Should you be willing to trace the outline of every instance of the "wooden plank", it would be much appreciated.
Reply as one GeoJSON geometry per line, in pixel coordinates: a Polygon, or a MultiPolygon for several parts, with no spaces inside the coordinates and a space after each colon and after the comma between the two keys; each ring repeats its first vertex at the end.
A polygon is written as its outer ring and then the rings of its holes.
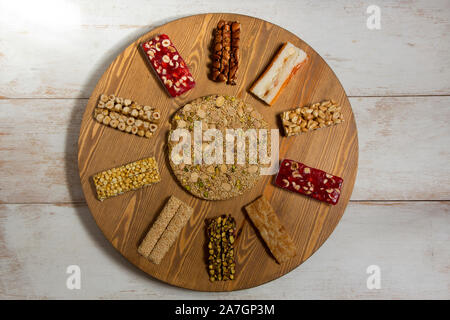
{"type": "Polygon", "coordinates": [[[448,124],[450,117],[450,97],[426,97],[394,98],[355,98],[350,100],[356,117],[359,138],[360,152],[358,176],[352,198],[354,200],[450,200],[450,152],[448,148],[450,144],[450,128],[448,124]]]}
{"type": "Polygon", "coordinates": [[[129,299],[133,298],[160,299],[224,299],[269,299],[275,297],[284,299],[450,299],[450,254],[448,250],[450,229],[450,202],[408,202],[358,203],[352,202],[335,231],[325,244],[306,262],[290,273],[279,279],[253,289],[227,293],[206,293],[189,291],[170,286],[147,276],[129,263],[109,244],[95,224],[86,206],[82,205],[0,205],[0,295],[0,299],[27,298],[76,298],[129,299]],[[70,265],[78,265],[81,269],[81,290],[68,290],[65,285],[67,277],[66,268],[70,265]],[[381,289],[367,290],[366,282],[369,275],[365,272],[369,265],[379,265],[381,272],[381,289]]]}
{"type": "MultiPolygon", "coordinates": [[[[447,120],[450,116],[450,97],[404,97],[400,98],[350,98],[358,125],[360,155],[358,176],[352,196],[352,200],[450,200],[450,169],[448,165],[450,158],[450,153],[448,149],[450,132],[447,120]]],[[[81,119],[87,100],[81,99],[50,99],[34,100],[22,99],[15,100],[2,99],[0,103],[0,168],[2,175],[0,182],[0,201],[12,203],[71,202],[84,201],[78,176],[76,157],[76,147],[81,119]]]]}
{"type": "Polygon", "coordinates": [[[0,169],[2,173],[2,179],[0,179],[0,202],[26,203],[33,202],[75,202],[84,201],[79,180],[77,161],[77,141],[81,119],[87,100],[39,100],[27,99],[25,100],[0,100],[0,169]]]}
{"type": "Polygon", "coordinates": [[[404,2],[383,2],[378,4],[381,10],[381,30],[370,30],[366,27],[367,7],[373,3],[369,1],[350,1],[346,0],[297,2],[286,0],[245,2],[238,0],[223,1],[193,2],[188,6],[180,6],[178,0],[150,1],[140,0],[127,7],[124,2],[114,1],[106,7],[101,1],[52,2],[23,6],[21,2],[3,1],[0,8],[0,96],[14,98],[45,98],[88,98],[95,84],[112,60],[130,43],[154,27],[182,16],[208,12],[232,12],[252,15],[277,24],[296,34],[309,44],[327,61],[338,76],[350,96],[393,95],[435,95],[450,94],[450,24],[450,3],[446,0],[416,0],[404,2]]]}

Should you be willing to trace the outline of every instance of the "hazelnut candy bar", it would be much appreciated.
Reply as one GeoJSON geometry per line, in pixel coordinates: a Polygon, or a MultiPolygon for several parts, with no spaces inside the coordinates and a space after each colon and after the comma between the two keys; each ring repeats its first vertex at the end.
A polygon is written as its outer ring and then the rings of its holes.
{"type": "Polygon", "coordinates": [[[148,41],[141,44],[141,46],[147,57],[149,63],[169,94],[173,97],[178,96],[190,90],[195,86],[195,82],[185,62],[169,38],[166,34],[162,34],[148,41]]]}
{"type": "Polygon", "coordinates": [[[94,110],[94,117],[96,121],[117,130],[143,137],[149,138],[153,136],[158,127],[161,115],[159,111],[153,107],[139,105],[134,101],[116,96],[112,94],[110,95],[102,94],[99,99],[97,107],[94,110]]]}
{"type": "Polygon", "coordinates": [[[284,189],[306,195],[313,198],[333,205],[337,204],[340,196],[343,179],[337,176],[332,175],[321,170],[313,168],[292,160],[284,159],[281,164],[279,172],[274,183],[284,189]]]}

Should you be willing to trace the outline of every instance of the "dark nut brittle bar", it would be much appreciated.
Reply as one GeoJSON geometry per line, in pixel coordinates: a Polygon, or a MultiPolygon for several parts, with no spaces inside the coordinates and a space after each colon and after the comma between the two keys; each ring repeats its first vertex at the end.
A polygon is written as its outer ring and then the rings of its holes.
{"type": "Polygon", "coordinates": [[[284,159],[281,164],[279,172],[274,183],[282,188],[299,193],[303,194],[318,200],[335,205],[337,204],[340,197],[343,180],[341,177],[335,176],[318,169],[313,168],[292,160],[284,159]]]}
{"type": "Polygon", "coordinates": [[[120,131],[148,138],[152,137],[157,128],[161,116],[159,111],[153,107],[147,106],[143,106],[129,99],[125,99],[111,94],[111,95],[102,94],[99,99],[98,105],[94,110],[94,119],[98,122],[111,127],[120,131]]]}
{"type": "Polygon", "coordinates": [[[208,271],[210,279],[213,282],[217,280],[220,281],[233,280],[235,277],[235,258],[234,247],[236,228],[236,223],[234,218],[230,215],[224,215],[207,220],[208,252],[208,271]]]}
{"type": "Polygon", "coordinates": [[[211,79],[217,82],[225,82],[232,85],[236,85],[237,72],[239,65],[240,32],[241,26],[239,22],[228,22],[221,20],[217,23],[217,27],[214,31],[214,38],[212,50],[211,79]]]}
{"type": "Polygon", "coordinates": [[[195,86],[195,82],[185,62],[170,39],[166,34],[161,34],[148,41],[141,44],[141,46],[147,57],[149,63],[169,94],[174,97],[178,96],[190,90],[195,86]]]}

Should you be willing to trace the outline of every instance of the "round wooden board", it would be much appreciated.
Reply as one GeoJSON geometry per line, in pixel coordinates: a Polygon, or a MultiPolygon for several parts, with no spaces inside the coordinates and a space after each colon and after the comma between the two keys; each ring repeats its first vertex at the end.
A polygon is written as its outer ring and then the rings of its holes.
{"type": "Polygon", "coordinates": [[[315,51],[295,35],[280,27],[265,21],[248,16],[233,14],[202,14],[179,19],[154,29],[131,44],[115,59],[99,81],[89,100],[83,117],[78,144],[78,162],[83,192],[94,219],[112,245],[133,264],[152,276],[175,286],[204,291],[229,291],[253,287],[275,279],[294,269],[311,256],[331,234],[344,212],[352,192],[357,171],[358,151],[357,131],[353,113],[344,89],[331,69],[315,51]],[[339,176],[345,179],[339,205],[333,206],[273,186],[273,176],[265,176],[250,190],[241,196],[226,201],[209,201],[196,198],[182,189],[173,175],[169,166],[166,143],[170,117],[179,108],[194,98],[216,93],[237,96],[258,109],[272,128],[280,128],[278,116],[282,111],[332,98],[342,105],[346,121],[342,124],[293,137],[280,137],[280,159],[290,158],[339,176]],[[147,139],[124,133],[94,122],[93,110],[101,93],[113,94],[159,108],[161,112],[161,126],[153,138],[147,139]],[[168,34],[188,64],[197,84],[195,88],[178,98],[170,98],[148,66],[137,44],[161,33],[168,34]],[[195,213],[159,266],[138,255],[137,247],[171,194],[193,206],[195,213]],[[236,245],[236,280],[211,283],[206,270],[205,233],[205,218],[230,213],[237,220],[238,234],[236,245]],[[100,202],[96,198],[92,177],[95,173],[149,156],[155,156],[158,162],[162,181],[155,185],[100,202]],[[271,108],[248,92],[249,87],[263,71],[282,43],[288,41],[306,51],[310,59],[293,78],[271,108]],[[298,247],[298,255],[282,266],[276,263],[242,208],[262,194],[269,200],[298,247]],[[220,19],[241,22],[241,60],[236,87],[209,80],[210,46],[214,28],[220,19]]]}

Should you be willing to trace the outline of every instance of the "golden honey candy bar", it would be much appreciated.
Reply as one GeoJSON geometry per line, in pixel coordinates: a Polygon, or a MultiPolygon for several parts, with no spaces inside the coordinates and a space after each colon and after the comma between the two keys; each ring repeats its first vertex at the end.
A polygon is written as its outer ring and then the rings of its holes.
{"type": "Polygon", "coordinates": [[[154,157],[151,157],[143,159],[101,172],[93,176],[94,186],[95,184],[98,199],[102,201],[108,198],[113,197],[131,190],[136,190],[145,186],[160,182],[160,177],[157,163],[154,157]]]}
{"type": "Polygon", "coordinates": [[[283,226],[274,210],[268,201],[264,196],[262,196],[245,207],[245,208],[250,218],[278,263],[283,263],[296,255],[297,249],[292,239],[283,226]]]}

